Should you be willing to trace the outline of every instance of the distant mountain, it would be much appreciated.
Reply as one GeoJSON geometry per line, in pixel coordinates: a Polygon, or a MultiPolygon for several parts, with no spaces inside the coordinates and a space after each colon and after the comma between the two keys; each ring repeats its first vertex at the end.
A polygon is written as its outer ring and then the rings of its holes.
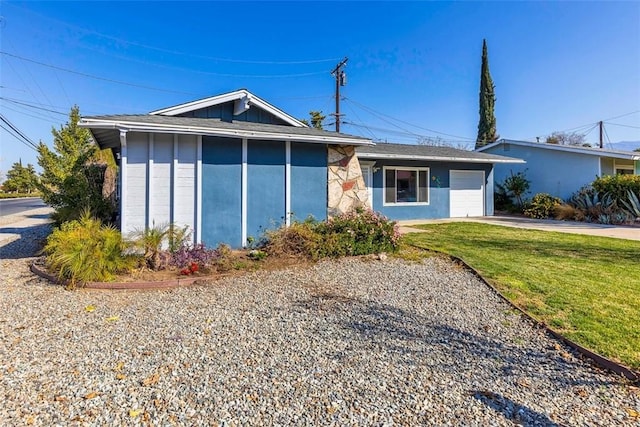
{"type": "Polygon", "coordinates": [[[640,141],[620,141],[622,142],[612,143],[610,147],[614,150],[625,151],[633,151],[636,149],[640,148],[640,141]]]}

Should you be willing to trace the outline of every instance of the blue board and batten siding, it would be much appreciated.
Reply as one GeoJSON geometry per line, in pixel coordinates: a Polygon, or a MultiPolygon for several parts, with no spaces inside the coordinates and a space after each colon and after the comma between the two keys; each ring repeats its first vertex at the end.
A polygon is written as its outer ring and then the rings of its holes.
{"type": "Polygon", "coordinates": [[[372,182],[373,210],[377,211],[394,220],[429,219],[446,218],[450,217],[450,171],[458,170],[484,171],[484,215],[493,215],[494,210],[493,201],[493,166],[488,164],[439,162],[396,160],[376,160],[372,182]],[[396,206],[384,204],[384,190],[383,185],[385,167],[429,168],[429,204],[412,205],[402,205],[396,206]]]}
{"type": "Polygon", "coordinates": [[[525,160],[527,164],[497,164],[495,168],[495,182],[502,183],[512,173],[524,172],[527,179],[531,182],[528,197],[540,193],[548,193],[556,197],[566,199],[583,186],[592,183],[598,176],[614,173],[612,160],[604,159],[602,163],[600,157],[593,155],[540,148],[506,143],[495,146],[484,151],[485,153],[503,155],[518,158],[525,160]]]}
{"type": "Polygon", "coordinates": [[[256,123],[282,125],[288,124],[283,120],[268,112],[257,108],[252,108],[238,115],[234,115],[234,102],[222,104],[208,107],[185,113],[179,115],[179,117],[204,118],[216,118],[227,122],[240,121],[244,121],[256,123]]]}
{"type": "Polygon", "coordinates": [[[249,140],[247,151],[247,236],[256,239],[268,229],[275,229],[284,224],[286,218],[285,195],[285,142],[249,140]]]}
{"type": "MultiPolygon", "coordinates": [[[[242,170],[243,156],[242,141],[238,139],[211,137],[203,137],[202,152],[203,167],[202,178],[202,241],[209,246],[215,246],[222,241],[238,248],[245,244],[243,240],[242,191],[242,170]]],[[[283,224],[286,218],[286,143],[281,141],[248,140],[247,144],[246,163],[246,237],[258,238],[267,229],[272,229],[283,224]]],[[[327,147],[323,144],[291,143],[290,208],[296,218],[305,218],[311,215],[320,220],[326,219],[327,203],[327,147]]]]}
{"type": "Polygon", "coordinates": [[[209,246],[214,247],[220,242],[224,242],[234,247],[239,247],[243,245],[242,238],[242,196],[241,192],[242,178],[242,141],[237,139],[204,136],[202,144],[202,242],[209,246]]]}
{"type": "Polygon", "coordinates": [[[327,184],[327,146],[322,144],[291,143],[291,212],[293,219],[304,220],[310,216],[318,220],[326,220],[328,203],[327,184]]]}

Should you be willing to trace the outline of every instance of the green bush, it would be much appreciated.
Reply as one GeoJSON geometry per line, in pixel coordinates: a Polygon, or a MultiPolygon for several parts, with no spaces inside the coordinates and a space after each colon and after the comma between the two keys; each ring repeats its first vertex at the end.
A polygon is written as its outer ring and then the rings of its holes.
{"type": "Polygon", "coordinates": [[[521,212],[525,205],[525,197],[528,192],[529,194],[530,182],[526,177],[526,170],[515,174],[511,171],[510,176],[506,178],[503,183],[496,183],[495,199],[494,201],[496,209],[501,210],[505,210],[512,213],[521,212]]]}
{"type": "Polygon", "coordinates": [[[323,237],[319,250],[319,257],[334,257],[354,255],[361,255],[385,252],[395,252],[399,245],[400,236],[395,221],[388,220],[385,216],[368,209],[357,209],[351,212],[336,216],[318,224],[317,231],[323,237]]]}
{"type": "Polygon", "coordinates": [[[133,248],[138,249],[143,255],[146,267],[155,271],[167,268],[171,262],[172,254],[182,249],[187,246],[190,239],[190,234],[188,226],[180,227],[174,224],[167,224],[155,225],[155,222],[152,227],[136,230],[130,237],[133,248]]]}
{"type": "Polygon", "coordinates": [[[554,197],[546,193],[537,193],[532,199],[524,210],[524,214],[530,218],[545,219],[554,216],[555,210],[562,204],[562,200],[556,197],[554,197]]]}
{"type": "Polygon", "coordinates": [[[640,175],[623,175],[619,174],[617,175],[604,176],[596,179],[592,184],[594,190],[601,194],[609,194],[618,205],[624,200],[628,200],[628,195],[630,191],[638,197],[640,197],[640,175]]]}
{"type": "Polygon", "coordinates": [[[102,224],[98,219],[91,217],[89,212],[85,211],[78,220],[67,222],[56,228],[48,238],[44,250],[48,267],[56,272],[59,278],[68,281],[68,286],[72,288],[80,284],[92,281],[108,281],[113,279],[117,273],[130,269],[136,261],[135,257],[124,255],[126,246],[119,231],[115,227],[102,224]]]}
{"type": "Polygon", "coordinates": [[[377,213],[370,210],[358,209],[349,213],[342,214],[321,222],[317,222],[310,219],[303,222],[294,222],[291,226],[282,228],[265,233],[265,250],[272,255],[287,255],[304,256],[311,259],[371,254],[385,252],[394,252],[398,249],[400,242],[400,236],[396,223],[377,213]]]}

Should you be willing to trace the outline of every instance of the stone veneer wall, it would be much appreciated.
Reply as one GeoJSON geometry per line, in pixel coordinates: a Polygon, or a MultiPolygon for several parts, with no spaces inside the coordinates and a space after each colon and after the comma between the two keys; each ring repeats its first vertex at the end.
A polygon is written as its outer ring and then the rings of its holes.
{"type": "Polygon", "coordinates": [[[328,148],[328,215],[329,217],[348,212],[358,207],[370,207],[368,196],[359,162],[355,152],[355,146],[338,146],[330,145],[328,148]]]}

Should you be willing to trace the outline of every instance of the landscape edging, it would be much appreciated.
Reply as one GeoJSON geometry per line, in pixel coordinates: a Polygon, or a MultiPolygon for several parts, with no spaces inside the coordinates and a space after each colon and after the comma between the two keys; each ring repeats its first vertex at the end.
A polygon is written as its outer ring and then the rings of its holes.
{"type": "MultiPolygon", "coordinates": [[[[578,344],[567,338],[544,323],[533,317],[524,310],[512,302],[490,283],[476,270],[468,264],[461,258],[439,251],[428,249],[428,250],[445,256],[459,264],[472,273],[503,300],[520,313],[553,336],[567,345],[582,355],[592,360],[596,365],[620,375],[622,375],[633,383],[640,384],[640,372],[637,372],[628,367],[613,361],[578,344]]],[[[419,249],[426,250],[422,247],[411,245],[419,249]]]]}
{"type": "MultiPolygon", "coordinates": [[[[144,281],[122,282],[88,282],[81,287],[84,289],[107,290],[142,290],[165,289],[170,289],[190,285],[198,281],[212,279],[208,276],[193,277],[179,278],[161,281],[144,281]]],[[[31,272],[42,278],[56,284],[64,284],[58,278],[42,269],[33,262],[30,266],[31,272]]]]}

